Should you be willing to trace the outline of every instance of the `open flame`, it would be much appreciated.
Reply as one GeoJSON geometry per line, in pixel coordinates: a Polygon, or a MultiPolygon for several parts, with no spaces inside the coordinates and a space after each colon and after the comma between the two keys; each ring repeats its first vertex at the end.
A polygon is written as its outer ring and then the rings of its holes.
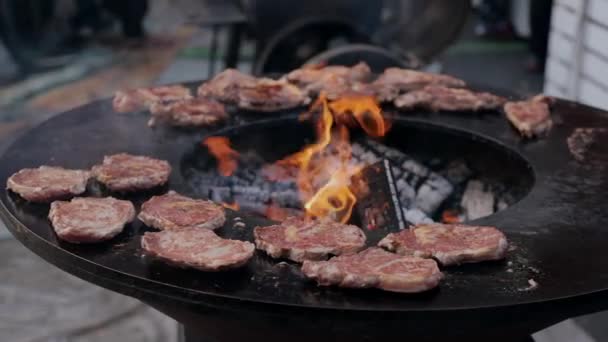
{"type": "Polygon", "coordinates": [[[221,205],[226,208],[231,209],[236,211],[240,209],[240,205],[236,202],[229,203],[225,202],[222,202],[221,205]]]}
{"type": "Polygon", "coordinates": [[[357,95],[347,96],[330,103],[322,93],[310,109],[320,111],[316,123],[317,142],[278,162],[297,166],[299,170],[297,177],[297,183],[302,201],[308,217],[328,217],[340,222],[347,222],[351,215],[356,201],[356,197],[351,190],[351,177],[364,167],[353,162],[348,127],[356,123],[368,134],[377,137],[384,135],[388,127],[382,115],[380,107],[373,97],[357,95]]]}
{"type": "Polygon", "coordinates": [[[239,153],[231,148],[229,139],[225,137],[216,136],[214,137],[209,137],[203,140],[202,144],[208,148],[210,153],[217,159],[218,163],[218,169],[221,175],[225,176],[229,176],[233,174],[236,169],[238,165],[238,161],[239,153]]]}

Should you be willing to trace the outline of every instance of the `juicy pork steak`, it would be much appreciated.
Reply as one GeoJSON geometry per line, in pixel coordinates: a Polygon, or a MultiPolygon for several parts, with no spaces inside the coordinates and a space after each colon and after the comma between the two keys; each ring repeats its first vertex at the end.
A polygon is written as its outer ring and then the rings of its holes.
{"type": "Polygon", "coordinates": [[[269,112],[293,108],[309,103],[309,98],[299,88],[289,83],[283,81],[279,81],[267,78],[260,78],[254,82],[241,85],[238,92],[238,99],[237,106],[241,109],[254,111],[269,112]]]}
{"type": "Polygon", "coordinates": [[[105,156],[102,164],[93,166],[92,171],[95,178],[109,189],[113,191],[125,192],[151,189],[155,187],[163,185],[167,183],[171,171],[171,167],[167,161],[152,158],[144,156],[138,156],[125,153],[115,154],[116,155],[105,156]]]}
{"type": "Polygon", "coordinates": [[[363,61],[351,67],[343,66],[328,66],[308,65],[296,70],[292,71],[282,78],[297,86],[310,96],[315,96],[323,91],[331,99],[337,97],[331,95],[343,93],[348,90],[353,90],[354,85],[365,81],[371,77],[371,71],[368,65],[363,61]]]}
{"type": "Polygon", "coordinates": [[[213,99],[201,98],[183,100],[166,103],[155,103],[150,106],[152,117],[148,123],[149,126],[153,126],[157,120],[166,122],[173,126],[190,127],[197,127],[213,125],[228,118],[228,115],[223,104],[213,99]]]}
{"type": "Polygon", "coordinates": [[[436,287],[439,283],[443,276],[434,260],[410,256],[402,256],[391,253],[378,248],[372,247],[356,254],[338,256],[326,261],[304,261],[302,271],[306,277],[314,279],[322,286],[336,285],[340,287],[355,288],[377,288],[392,292],[413,293],[425,291],[436,287]]]}
{"type": "Polygon", "coordinates": [[[406,69],[396,68],[387,68],[371,85],[376,94],[378,101],[383,102],[390,102],[397,98],[400,94],[420,89],[432,85],[446,87],[463,87],[467,85],[464,81],[448,75],[436,74],[406,69]]]}
{"type": "Polygon", "coordinates": [[[422,89],[409,92],[399,96],[394,101],[395,106],[401,109],[406,110],[417,108],[422,108],[434,111],[474,111],[491,110],[499,108],[507,101],[503,98],[486,92],[475,92],[467,89],[459,88],[450,88],[442,86],[428,86],[422,89]]]}
{"type": "Polygon", "coordinates": [[[449,265],[504,259],[509,244],[504,234],[494,227],[484,226],[471,226],[456,224],[437,224],[421,224],[399,232],[388,234],[378,245],[402,255],[411,255],[426,258],[435,258],[443,265],[449,265]]]}
{"type": "Polygon", "coordinates": [[[163,230],[175,230],[190,227],[204,229],[215,229],[221,227],[225,222],[225,212],[223,207],[210,201],[193,199],[179,194],[170,190],[167,194],[160,196],[154,196],[143,204],[138,217],[142,222],[148,226],[163,230]]]}
{"type": "Polygon", "coordinates": [[[105,241],[110,239],[122,232],[125,225],[133,220],[135,216],[135,209],[132,203],[128,201],[108,197],[106,198],[75,198],[70,201],[56,201],[51,204],[50,212],[48,216],[57,235],[61,239],[73,243],[91,243],[105,241]]]}
{"type": "Polygon", "coordinates": [[[355,253],[364,247],[366,239],[364,232],[356,226],[338,223],[328,219],[324,220],[313,220],[307,221],[301,218],[291,217],[277,225],[262,227],[256,227],[254,231],[255,243],[257,248],[264,251],[273,258],[287,258],[300,263],[305,260],[325,260],[331,255],[337,255],[355,253]]]}
{"type": "Polygon", "coordinates": [[[551,98],[542,95],[538,95],[529,100],[513,102],[507,102],[504,106],[504,112],[508,119],[519,132],[522,136],[530,138],[536,136],[541,136],[547,134],[553,124],[550,114],[550,110],[551,98]]]}
{"type": "Polygon", "coordinates": [[[51,202],[55,200],[64,199],[81,194],[85,192],[87,183],[90,176],[90,172],[85,170],[73,170],[50,166],[41,166],[34,169],[30,168],[21,170],[9,177],[7,181],[7,188],[18,194],[23,198],[32,202],[51,202]]]}
{"type": "Polygon", "coordinates": [[[212,79],[199,86],[197,93],[199,97],[211,98],[224,103],[234,104],[238,102],[238,96],[240,88],[246,85],[255,84],[256,78],[250,75],[245,74],[235,69],[227,69],[218,74],[212,79]]]}
{"type": "Polygon", "coordinates": [[[166,230],[159,232],[146,232],[142,238],[142,247],[146,253],[174,265],[206,271],[219,271],[239,267],[245,265],[255,252],[255,247],[251,242],[225,239],[218,236],[211,230],[194,228],[185,228],[178,230],[166,230]]]}
{"type": "Polygon", "coordinates": [[[184,86],[178,85],[173,85],[169,86],[162,86],[147,88],[143,88],[121,91],[116,91],[113,101],[113,107],[116,112],[123,113],[147,109],[151,105],[158,102],[168,102],[192,98],[190,90],[184,86]]]}

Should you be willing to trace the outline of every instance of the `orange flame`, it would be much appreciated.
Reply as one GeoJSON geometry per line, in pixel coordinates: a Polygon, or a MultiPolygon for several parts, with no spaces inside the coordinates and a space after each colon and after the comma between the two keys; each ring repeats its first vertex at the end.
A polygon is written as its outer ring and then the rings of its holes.
{"type": "Polygon", "coordinates": [[[357,199],[350,189],[351,177],[365,165],[357,165],[353,163],[347,126],[351,121],[359,124],[367,134],[374,136],[382,136],[386,133],[388,126],[383,117],[379,106],[373,97],[359,95],[342,98],[330,103],[322,93],[312,106],[312,110],[321,109],[316,124],[317,142],[305,147],[300,151],[278,162],[284,165],[294,165],[299,168],[297,183],[307,216],[308,217],[328,217],[343,223],[348,222],[357,199]]]}
{"type": "Polygon", "coordinates": [[[240,209],[240,205],[236,202],[230,203],[222,202],[221,205],[226,208],[231,209],[236,211],[240,209]]]}
{"type": "Polygon", "coordinates": [[[442,222],[444,223],[451,224],[460,223],[461,221],[459,214],[456,210],[446,209],[442,214],[442,222]]]}
{"type": "Polygon", "coordinates": [[[210,153],[217,159],[218,163],[218,169],[221,175],[225,176],[229,176],[233,174],[236,169],[238,164],[237,160],[239,156],[239,153],[231,148],[229,139],[225,137],[215,136],[217,137],[209,137],[203,140],[202,144],[208,148],[210,153]]]}

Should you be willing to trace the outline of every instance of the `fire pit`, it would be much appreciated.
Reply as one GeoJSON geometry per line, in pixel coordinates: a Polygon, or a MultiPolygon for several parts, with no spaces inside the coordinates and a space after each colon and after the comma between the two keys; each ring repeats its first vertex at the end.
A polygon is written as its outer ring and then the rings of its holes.
{"type": "MultiPolygon", "coordinates": [[[[573,157],[567,141],[577,128],[608,127],[607,113],[565,101],[557,101],[553,113],[556,125],[545,140],[522,142],[501,115],[489,113],[415,113],[400,115],[386,107],[394,125],[386,138],[374,141],[363,135],[352,137],[355,158],[390,159],[397,185],[400,181],[403,212],[417,209],[429,220],[469,219],[469,215],[480,217],[475,223],[497,226],[506,233],[513,246],[505,262],[475,264],[445,269],[446,278],[438,290],[413,296],[375,291],[320,288],[302,277],[296,265],[275,261],[258,253],[245,269],[223,273],[207,273],[176,268],[142,256],[140,237],[148,228],[136,221],[111,242],[87,246],[74,245],[58,241],[47,220],[48,206],[31,204],[8,192],[1,193],[2,217],[13,234],[27,247],[56,266],[93,283],[138,298],[185,324],[187,339],[247,340],[379,340],[383,338],[411,338],[433,341],[445,338],[506,341],[524,340],[529,334],[569,317],[608,308],[608,262],[603,253],[608,242],[608,217],[603,213],[607,197],[608,134],[598,134],[573,157]],[[486,203],[489,197],[495,202],[490,208],[480,208],[474,203],[486,203]],[[445,197],[437,206],[433,200],[438,193],[445,197]]],[[[106,154],[122,151],[164,158],[174,166],[169,188],[191,196],[214,195],[246,198],[234,184],[209,184],[210,180],[227,182],[217,174],[215,161],[199,143],[206,136],[227,136],[242,155],[252,150],[252,158],[233,173],[233,179],[246,178],[243,174],[254,174],[245,186],[254,187],[252,202],[259,204],[264,188],[256,178],[259,166],[299,150],[314,135],[311,127],[296,120],[301,110],[276,114],[237,114],[226,128],[201,132],[163,128],[145,129],[147,114],[115,115],[108,101],[98,101],[48,120],[18,139],[1,158],[0,178],[4,180],[17,169],[45,164],[87,169],[106,154]]],[[[229,211],[227,223],[218,233],[223,236],[251,240],[252,226],[268,224],[268,220],[258,215],[229,211]],[[235,224],[237,215],[246,225],[235,224]]],[[[138,204],[151,194],[129,197],[138,204]]]]}

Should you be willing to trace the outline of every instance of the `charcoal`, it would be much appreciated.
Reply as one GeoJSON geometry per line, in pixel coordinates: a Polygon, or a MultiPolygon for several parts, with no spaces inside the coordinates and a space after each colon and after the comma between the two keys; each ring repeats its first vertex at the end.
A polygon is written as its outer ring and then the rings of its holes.
{"type": "Polygon", "coordinates": [[[359,156],[363,155],[365,152],[365,150],[361,144],[357,143],[353,143],[351,147],[351,152],[352,156],[358,159],[359,159],[359,156]]]}
{"type": "Polygon", "coordinates": [[[412,206],[416,199],[416,192],[413,187],[408,184],[405,179],[400,179],[396,181],[396,186],[401,206],[408,207],[412,206]]]}
{"type": "Polygon", "coordinates": [[[209,189],[208,198],[213,201],[216,202],[220,203],[225,202],[233,202],[231,188],[229,187],[210,187],[209,189]]]}
{"type": "Polygon", "coordinates": [[[429,215],[431,215],[438,209],[441,204],[453,191],[453,186],[444,178],[433,172],[427,179],[425,183],[419,188],[416,197],[416,207],[417,207],[429,215]]]}
{"type": "Polygon", "coordinates": [[[401,165],[402,169],[409,173],[410,173],[424,179],[425,178],[429,175],[430,171],[428,168],[416,161],[412,159],[409,159],[404,161],[401,165]]]}
{"type": "Polygon", "coordinates": [[[270,191],[262,189],[258,187],[246,186],[236,186],[236,185],[232,187],[232,192],[235,197],[244,198],[251,201],[262,202],[268,202],[270,199],[270,191]]]}
{"type": "Polygon", "coordinates": [[[462,184],[472,176],[472,172],[465,161],[461,159],[456,160],[452,161],[448,164],[446,168],[440,172],[447,179],[454,184],[462,184]]]}
{"type": "Polygon", "coordinates": [[[492,214],[494,211],[494,196],[491,191],[487,191],[485,188],[484,183],[478,180],[470,180],[467,184],[461,202],[462,207],[467,220],[474,220],[492,214]]]}
{"type": "Polygon", "coordinates": [[[391,170],[395,179],[399,179],[402,175],[403,174],[403,170],[402,169],[398,167],[393,166],[392,165],[391,170]]]}
{"type": "Polygon", "coordinates": [[[275,191],[270,194],[270,198],[273,203],[281,207],[296,208],[301,208],[301,201],[298,192],[293,190],[287,190],[285,191],[275,191]]]}
{"type": "Polygon", "coordinates": [[[427,216],[424,212],[417,208],[407,209],[403,208],[403,214],[405,218],[405,219],[409,224],[413,225],[425,223],[433,223],[434,221],[427,216]]]}
{"type": "Polygon", "coordinates": [[[371,151],[369,151],[360,156],[361,160],[362,161],[368,164],[372,164],[380,160],[380,158],[376,154],[371,151]]]}

